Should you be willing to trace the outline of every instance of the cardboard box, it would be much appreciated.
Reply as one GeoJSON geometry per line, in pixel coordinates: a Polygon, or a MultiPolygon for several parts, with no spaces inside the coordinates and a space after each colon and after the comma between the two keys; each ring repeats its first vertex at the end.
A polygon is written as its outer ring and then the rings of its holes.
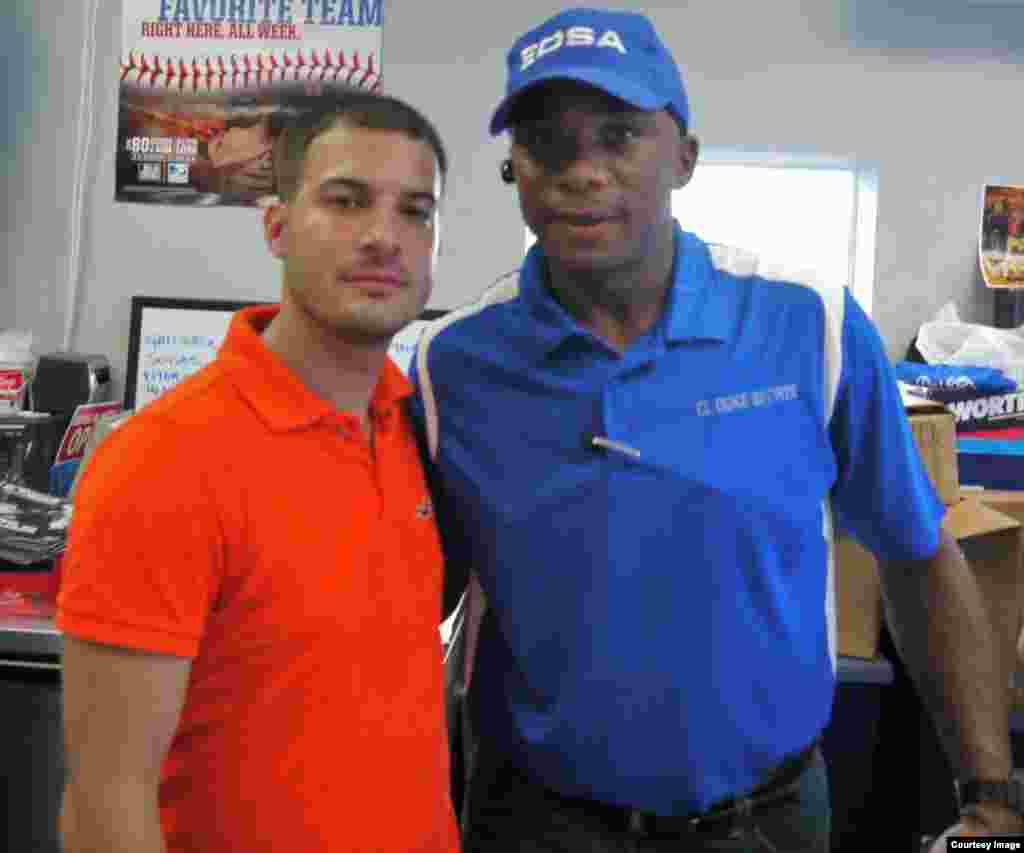
{"type": "Polygon", "coordinates": [[[942,502],[948,506],[956,503],[960,500],[959,486],[960,482],[956,444],[956,431],[954,415],[940,403],[903,394],[903,399],[912,433],[919,449],[925,468],[942,502]]]}
{"type": "Polygon", "coordinates": [[[840,656],[869,659],[877,657],[882,615],[879,577],[874,556],[851,538],[844,535],[837,538],[835,550],[836,569],[835,573],[837,630],[837,651],[840,656]]]}
{"type": "Polygon", "coordinates": [[[986,506],[1014,519],[1024,526],[1024,491],[979,489],[968,491],[969,495],[986,506]]]}
{"type": "Polygon", "coordinates": [[[909,414],[908,420],[927,472],[942,502],[947,506],[957,503],[960,498],[958,460],[956,450],[955,428],[952,415],[948,413],[933,413],[909,414]]]}
{"type": "MultiPolygon", "coordinates": [[[[1015,651],[1021,632],[1024,609],[1024,585],[1020,581],[1021,555],[1021,522],[987,505],[973,496],[948,507],[942,525],[960,544],[970,567],[977,577],[994,622],[1001,653],[1000,664],[1008,685],[1015,661],[1015,651]]],[[[873,556],[848,537],[838,537],[836,551],[836,580],[838,651],[840,655],[863,658],[877,657],[882,614],[877,564],[873,556]]]]}

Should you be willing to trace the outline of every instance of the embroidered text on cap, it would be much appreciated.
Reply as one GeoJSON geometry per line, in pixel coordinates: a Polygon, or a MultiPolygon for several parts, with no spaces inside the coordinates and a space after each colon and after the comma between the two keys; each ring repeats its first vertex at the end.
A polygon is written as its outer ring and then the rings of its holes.
{"type": "Polygon", "coordinates": [[[575,26],[564,30],[559,29],[539,41],[527,45],[522,49],[520,71],[524,70],[530,66],[538,59],[567,47],[588,47],[595,46],[617,50],[625,56],[627,51],[619,34],[614,30],[607,30],[598,38],[595,30],[591,27],[575,26]]]}

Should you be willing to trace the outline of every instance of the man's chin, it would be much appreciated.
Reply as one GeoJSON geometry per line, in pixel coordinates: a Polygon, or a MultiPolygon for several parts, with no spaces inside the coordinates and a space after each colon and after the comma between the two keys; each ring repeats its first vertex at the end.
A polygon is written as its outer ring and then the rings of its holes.
{"type": "Polygon", "coordinates": [[[556,243],[549,246],[543,246],[546,258],[568,272],[582,273],[610,271],[622,265],[623,259],[620,253],[611,251],[605,246],[592,246],[588,247],[568,246],[560,243],[556,243]]]}
{"type": "Polygon", "coordinates": [[[345,318],[334,324],[334,331],[342,338],[361,345],[386,347],[394,336],[418,317],[418,313],[391,313],[387,316],[374,316],[368,312],[359,316],[345,318]]]}

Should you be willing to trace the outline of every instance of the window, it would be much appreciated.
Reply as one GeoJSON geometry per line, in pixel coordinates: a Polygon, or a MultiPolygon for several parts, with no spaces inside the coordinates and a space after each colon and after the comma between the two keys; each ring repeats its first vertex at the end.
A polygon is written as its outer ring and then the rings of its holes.
{"type": "MultiPolygon", "coordinates": [[[[765,261],[814,270],[824,280],[846,284],[867,313],[871,313],[874,278],[878,178],[875,167],[829,158],[804,155],[704,150],[691,182],[673,197],[673,213],[683,228],[711,242],[746,248],[765,261]]],[[[527,231],[527,247],[533,243],[533,235],[527,231]]]]}

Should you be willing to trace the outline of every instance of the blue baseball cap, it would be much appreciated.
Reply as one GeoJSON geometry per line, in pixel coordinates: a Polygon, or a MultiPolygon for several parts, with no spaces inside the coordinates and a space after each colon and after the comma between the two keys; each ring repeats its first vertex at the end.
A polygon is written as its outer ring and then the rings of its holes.
{"type": "Polygon", "coordinates": [[[515,101],[530,88],[545,81],[559,79],[575,80],[595,87],[642,110],[667,109],[684,129],[689,127],[690,117],[688,100],[676,62],[657,34],[651,21],[643,14],[581,7],[564,10],[522,36],[516,41],[507,56],[508,79],[505,94],[490,122],[490,134],[497,135],[508,127],[510,111],[515,101]]]}

